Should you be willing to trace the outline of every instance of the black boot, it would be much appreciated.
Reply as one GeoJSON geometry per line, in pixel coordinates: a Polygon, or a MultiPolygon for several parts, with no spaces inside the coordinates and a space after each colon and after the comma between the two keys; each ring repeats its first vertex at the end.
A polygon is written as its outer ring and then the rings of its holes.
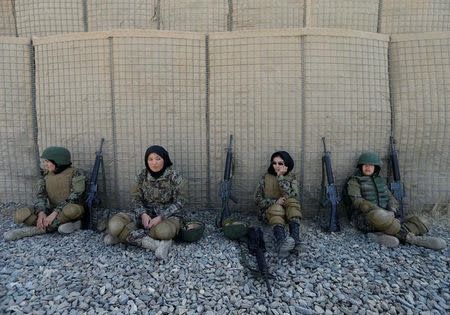
{"type": "Polygon", "coordinates": [[[289,236],[286,236],[284,226],[280,225],[275,225],[273,228],[274,235],[276,240],[276,245],[275,243],[277,254],[278,252],[279,257],[287,257],[292,249],[294,248],[295,244],[295,242],[293,238],[289,236]]]}
{"type": "Polygon", "coordinates": [[[289,224],[290,236],[294,239],[295,243],[295,247],[298,247],[300,244],[300,221],[297,219],[293,219],[289,224]]]}

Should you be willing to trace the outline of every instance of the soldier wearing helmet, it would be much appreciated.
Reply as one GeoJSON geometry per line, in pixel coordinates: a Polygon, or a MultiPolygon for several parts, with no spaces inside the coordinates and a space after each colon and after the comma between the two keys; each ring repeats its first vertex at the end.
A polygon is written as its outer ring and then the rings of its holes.
{"type": "Polygon", "coordinates": [[[146,150],[144,158],[145,168],[138,174],[136,186],[132,194],[132,205],[133,215],[119,212],[108,221],[108,232],[104,240],[105,244],[113,244],[119,242],[123,242],[154,250],[157,258],[166,259],[173,240],[178,234],[182,224],[180,214],[185,203],[184,192],[185,181],[179,173],[172,168],[172,162],[167,151],[161,146],[153,145],[146,150]]]}
{"type": "Polygon", "coordinates": [[[347,183],[346,191],[351,203],[351,222],[358,229],[368,234],[370,239],[387,247],[395,247],[399,246],[400,242],[413,244],[437,250],[444,248],[446,245],[444,240],[438,238],[421,236],[428,231],[428,227],[416,216],[410,217],[402,224],[397,215],[399,204],[390,191],[387,186],[385,178],[379,176],[382,164],[381,160],[377,154],[373,152],[365,152],[360,155],[357,164],[357,170],[347,183]]]}
{"type": "Polygon", "coordinates": [[[261,218],[266,221],[272,226],[276,244],[277,252],[280,257],[287,257],[294,247],[300,245],[300,239],[299,232],[302,215],[299,200],[299,186],[294,174],[292,172],[295,163],[287,151],[279,151],[272,154],[270,161],[270,165],[266,173],[261,178],[255,193],[255,201],[260,210],[261,218]],[[289,225],[289,236],[286,235],[285,228],[286,223],[289,225]]]}
{"type": "Polygon", "coordinates": [[[12,240],[43,233],[57,230],[61,233],[70,233],[80,228],[81,224],[81,219],[84,212],[83,202],[86,178],[76,169],[72,167],[70,151],[63,147],[52,146],[45,149],[41,155],[43,167],[44,175],[39,181],[38,186],[37,198],[33,206],[19,209],[14,212],[14,221],[18,224],[23,224],[29,227],[12,230],[5,233],[5,239],[12,240]]]}

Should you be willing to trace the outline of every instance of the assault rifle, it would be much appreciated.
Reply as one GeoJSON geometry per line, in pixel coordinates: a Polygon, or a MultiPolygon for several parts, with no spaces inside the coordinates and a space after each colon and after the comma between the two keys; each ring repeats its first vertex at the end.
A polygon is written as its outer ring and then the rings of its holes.
{"type": "Polygon", "coordinates": [[[262,277],[263,277],[267,287],[269,294],[273,294],[269,280],[270,275],[268,270],[268,266],[266,262],[264,253],[266,252],[265,244],[261,227],[257,227],[251,226],[248,231],[248,236],[247,243],[250,254],[254,255],[256,259],[258,270],[262,277]]]}
{"type": "Polygon", "coordinates": [[[401,180],[400,171],[399,161],[398,156],[398,152],[395,146],[395,140],[391,135],[390,140],[390,159],[392,171],[392,180],[389,185],[389,188],[398,202],[399,202],[399,207],[397,216],[402,223],[404,221],[404,217],[403,198],[405,197],[405,193],[404,186],[401,180]]]}
{"type": "Polygon", "coordinates": [[[86,200],[86,212],[83,219],[83,229],[92,229],[92,222],[93,208],[100,205],[101,201],[98,195],[98,184],[97,184],[99,169],[102,168],[103,180],[104,187],[104,192],[106,192],[106,186],[104,166],[103,160],[102,149],[104,142],[104,138],[101,139],[100,147],[96,154],[95,162],[91,173],[88,185],[86,200]]]}
{"type": "Polygon", "coordinates": [[[235,204],[237,201],[231,194],[232,185],[231,181],[232,175],[233,160],[232,139],[234,136],[230,135],[229,146],[228,144],[227,150],[223,180],[221,184],[220,193],[221,200],[222,202],[221,213],[218,217],[216,221],[216,227],[222,227],[224,221],[231,216],[231,213],[229,205],[230,198],[235,204]]]}
{"type": "Polygon", "coordinates": [[[340,227],[338,215],[337,211],[337,207],[340,201],[340,197],[337,190],[334,179],[332,168],[331,156],[331,152],[327,151],[325,141],[325,137],[322,137],[322,139],[324,150],[322,158],[322,194],[321,203],[324,208],[330,208],[329,214],[329,218],[328,222],[324,225],[325,230],[329,232],[335,232],[340,231],[340,227]],[[325,183],[325,176],[327,181],[325,183]]]}

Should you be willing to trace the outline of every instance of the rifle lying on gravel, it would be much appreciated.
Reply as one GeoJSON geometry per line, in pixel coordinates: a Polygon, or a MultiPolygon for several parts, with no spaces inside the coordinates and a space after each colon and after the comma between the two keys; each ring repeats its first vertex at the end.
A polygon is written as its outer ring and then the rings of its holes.
{"type": "Polygon", "coordinates": [[[395,198],[399,203],[399,207],[397,216],[401,222],[404,222],[404,215],[403,198],[405,197],[405,193],[404,186],[401,180],[400,171],[399,161],[398,156],[398,152],[395,146],[395,140],[391,135],[390,140],[390,159],[392,171],[392,180],[389,185],[389,188],[393,194],[395,198]]]}
{"type": "Polygon", "coordinates": [[[98,178],[98,174],[101,166],[102,169],[104,189],[104,193],[106,193],[106,184],[102,149],[104,142],[104,138],[101,139],[100,147],[98,151],[96,151],[96,156],[95,161],[90,177],[87,189],[86,206],[85,205],[86,211],[83,220],[82,225],[83,229],[92,229],[92,224],[93,208],[94,208],[100,205],[101,201],[98,194],[98,186],[97,182],[98,178]]]}
{"type": "Polygon", "coordinates": [[[221,199],[222,203],[221,212],[216,221],[216,227],[222,227],[224,221],[231,216],[231,213],[229,205],[230,198],[235,204],[237,201],[231,194],[231,190],[232,182],[231,184],[233,161],[233,155],[232,140],[233,136],[230,134],[229,146],[228,144],[227,150],[224,173],[223,182],[221,183],[220,194],[221,199]]]}
{"type": "Polygon", "coordinates": [[[335,232],[340,231],[340,227],[338,215],[337,211],[337,207],[340,201],[340,197],[338,193],[333,174],[332,167],[331,156],[331,152],[327,151],[325,141],[325,137],[322,137],[322,139],[324,150],[322,158],[322,194],[321,203],[324,208],[329,208],[329,219],[325,224],[324,229],[329,232],[335,232]],[[326,178],[326,184],[325,181],[325,176],[326,178]]]}

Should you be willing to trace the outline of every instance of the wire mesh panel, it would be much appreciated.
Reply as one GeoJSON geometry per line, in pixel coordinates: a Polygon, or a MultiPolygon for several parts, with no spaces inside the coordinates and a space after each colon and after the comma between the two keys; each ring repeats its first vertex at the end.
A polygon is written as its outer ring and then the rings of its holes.
{"type": "Polygon", "coordinates": [[[127,205],[130,197],[130,189],[135,183],[135,175],[145,167],[144,154],[149,145],[160,144],[167,149],[174,164],[174,168],[180,172],[188,182],[188,200],[190,205],[205,205],[207,201],[208,150],[206,136],[206,106],[205,35],[201,34],[152,31],[145,32],[134,31],[130,32],[116,33],[113,39],[115,112],[117,143],[118,181],[120,186],[119,197],[122,205],[127,205]]]}
{"type": "Polygon", "coordinates": [[[110,200],[114,200],[113,187],[115,182],[113,152],[111,96],[110,47],[108,39],[109,33],[81,33],[68,35],[44,37],[35,39],[36,83],[38,138],[40,153],[48,146],[58,145],[67,147],[71,151],[73,166],[89,173],[94,164],[95,153],[99,146],[101,138],[105,138],[105,143],[103,149],[106,175],[110,200]]]}
{"type": "Polygon", "coordinates": [[[160,0],[160,29],[166,30],[189,31],[204,32],[225,31],[227,30],[228,8],[228,0],[160,0]]]}
{"type": "Polygon", "coordinates": [[[83,13],[83,1],[63,0],[15,0],[15,5],[17,28],[18,36],[32,36],[30,35],[42,36],[65,33],[72,32],[80,32],[84,30],[83,13]]]}
{"type": "Polygon", "coordinates": [[[301,129],[301,115],[302,111],[301,96],[301,62],[300,47],[301,35],[300,31],[277,30],[273,31],[218,33],[210,34],[209,45],[210,79],[209,83],[210,107],[211,179],[211,194],[216,205],[219,201],[218,191],[223,178],[226,153],[230,133],[234,135],[234,161],[233,192],[240,201],[236,208],[246,210],[255,209],[253,196],[260,178],[266,171],[270,162],[270,157],[273,152],[280,150],[287,150],[296,162],[294,171],[298,176],[300,167],[301,129]]]}
{"type": "Polygon", "coordinates": [[[0,36],[16,36],[15,22],[12,1],[10,0],[2,0],[4,1],[0,1],[0,36]]]}
{"type": "Polygon", "coordinates": [[[304,54],[305,65],[304,72],[305,79],[304,88],[304,152],[304,209],[307,214],[313,214],[319,203],[322,176],[321,159],[323,148],[321,137],[326,137],[327,147],[332,153],[334,174],[340,191],[345,179],[353,173],[358,155],[364,151],[374,151],[379,153],[382,158],[386,156],[391,128],[391,113],[389,99],[388,62],[388,36],[379,34],[326,29],[312,31],[305,37],[304,54]]]}
{"type": "Polygon", "coordinates": [[[33,135],[31,74],[30,57],[30,40],[7,37],[0,37],[0,158],[0,202],[32,202],[34,195],[36,182],[38,178],[38,172],[33,135]]]}
{"type": "Polygon", "coordinates": [[[418,33],[423,32],[446,31],[450,31],[450,1],[446,0],[380,0],[381,7],[380,14],[380,32],[388,34],[405,33],[418,33]]]}
{"type": "Polygon", "coordinates": [[[157,29],[157,21],[155,9],[156,0],[104,0],[102,1],[88,1],[87,5],[88,27],[90,31],[108,30],[115,29],[157,29]]]}
{"type": "Polygon", "coordinates": [[[408,208],[420,210],[423,205],[437,202],[450,200],[450,71],[450,32],[436,33],[401,35],[392,36],[392,41],[390,50],[391,62],[391,75],[392,97],[394,116],[394,132],[399,152],[400,164],[407,195],[408,208]]]}
{"type": "Polygon", "coordinates": [[[307,26],[315,27],[334,28],[350,29],[371,32],[377,32],[378,18],[378,12],[379,0],[308,0],[307,4],[308,12],[306,19],[307,19],[307,26]]]}
{"type": "Polygon", "coordinates": [[[233,0],[232,5],[232,30],[260,29],[277,28],[301,28],[304,24],[304,0],[233,0]]]}

